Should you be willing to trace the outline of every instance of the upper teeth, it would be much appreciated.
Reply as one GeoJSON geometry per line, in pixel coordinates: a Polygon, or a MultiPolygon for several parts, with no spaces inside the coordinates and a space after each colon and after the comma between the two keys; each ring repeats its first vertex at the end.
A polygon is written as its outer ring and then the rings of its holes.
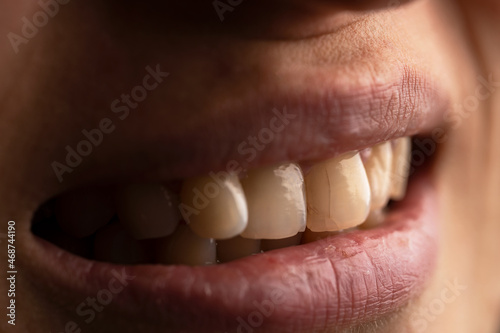
{"type": "MultiPolygon", "coordinates": [[[[382,143],[362,152],[349,152],[314,165],[304,173],[297,164],[289,163],[252,170],[244,177],[224,172],[184,180],[179,198],[170,190],[160,184],[132,184],[118,190],[115,197],[116,213],[122,224],[135,239],[159,238],[158,261],[168,263],[183,263],[178,257],[189,247],[205,250],[198,253],[192,250],[189,263],[215,263],[215,248],[221,262],[264,250],[300,243],[300,233],[308,229],[302,240],[307,242],[327,235],[332,232],[348,229],[361,225],[377,225],[383,218],[383,209],[390,199],[401,200],[406,191],[411,143],[409,138],[403,138],[382,143]],[[181,215],[188,226],[180,224],[181,215]],[[221,240],[216,244],[214,239],[221,240]]],[[[78,197],[69,196],[56,204],[56,213],[64,217],[57,221],[74,236],[82,237],[92,234],[110,219],[113,209],[104,199],[86,201],[78,197]],[[74,222],[82,219],[75,209],[66,207],[70,203],[79,201],[90,202],[87,210],[95,213],[86,214],[82,226],[75,229],[74,222]],[[103,218],[95,218],[96,214],[103,218]]]]}
{"type": "MultiPolygon", "coordinates": [[[[235,175],[229,174],[221,179],[216,179],[212,176],[204,176],[186,180],[182,188],[180,209],[185,220],[193,232],[205,238],[226,239],[239,235],[245,238],[258,239],[280,239],[290,237],[305,230],[306,224],[311,231],[318,232],[335,231],[355,227],[365,222],[371,210],[379,210],[386,205],[390,198],[401,199],[405,192],[410,144],[409,137],[375,145],[364,162],[358,152],[350,152],[312,166],[305,176],[305,182],[301,169],[297,164],[289,163],[273,167],[266,167],[250,171],[247,176],[240,179],[235,175]]],[[[173,232],[170,210],[157,205],[148,205],[147,214],[123,216],[127,225],[135,225],[131,229],[138,238],[149,238],[165,236],[173,232]],[[159,216],[164,222],[151,223],[149,216],[159,216]],[[160,234],[153,232],[155,228],[161,230],[160,234]]],[[[137,206],[144,206],[144,199],[130,200],[134,196],[130,188],[120,195],[118,201],[124,201],[128,212],[136,210],[137,206]]],[[[158,196],[153,189],[139,187],[142,196],[146,192],[151,200],[158,196]]]]}

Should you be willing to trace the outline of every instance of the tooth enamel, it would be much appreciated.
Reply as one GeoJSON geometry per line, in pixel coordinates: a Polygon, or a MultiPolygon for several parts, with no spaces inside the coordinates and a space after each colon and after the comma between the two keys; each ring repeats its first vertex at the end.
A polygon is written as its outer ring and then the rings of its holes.
{"type": "Polygon", "coordinates": [[[242,237],[254,239],[278,239],[290,237],[305,229],[306,217],[306,208],[304,190],[304,183],[302,173],[300,167],[295,164],[285,164],[277,167],[270,167],[253,170],[249,172],[248,177],[242,180],[242,185],[244,189],[247,200],[249,212],[249,219],[247,228],[241,234],[242,237]]]}
{"type": "Polygon", "coordinates": [[[241,233],[247,225],[248,219],[248,211],[244,193],[238,178],[236,175],[228,175],[221,180],[215,176],[211,177],[207,176],[186,180],[181,191],[181,212],[185,220],[193,231],[200,236],[205,238],[226,239],[233,237],[241,233]]]}
{"type": "Polygon", "coordinates": [[[298,245],[300,244],[303,233],[301,232],[294,236],[282,239],[271,240],[267,239],[261,241],[261,250],[263,251],[267,251],[288,247],[298,245]]]}
{"type": "Polygon", "coordinates": [[[372,148],[370,156],[366,162],[365,167],[371,191],[371,208],[374,209],[385,207],[389,199],[389,194],[391,187],[392,156],[392,150],[390,141],[377,145],[372,148]]]}
{"type": "Polygon", "coordinates": [[[405,137],[394,140],[393,153],[393,161],[391,175],[391,183],[390,198],[394,200],[399,200],[403,199],[405,195],[410,166],[411,152],[411,139],[408,137],[405,137]]]}
{"type": "Polygon", "coordinates": [[[157,262],[161,264],[171,265],[190,265],[194,266],[199,265],[208,265],[216,263],[216,243],[214,239],[202,238],[195,234],[188,226],[181,224],[171,236],[158,240],[157,255],[157,262]]]}
{"type": "Polygon", "coordinates": [[[111,223],[98,231],[95,236],[94,245],[94,256],[96,260],[118,264],[130,265],[149,262],[149,259],[145,250],[138,241],[128,234],[120,223],[114,222],[116,223],[111,223]]]}
{"type": "Polygon", "coordinates": [[[253,239],[248,239],[238,236],[231,239],[225,240],[217,241],[217,259],[221,262],[227,262],[251,255],[260,253],[260,249],[261,241],[253,239]]]}
{"type": "Polygon", "coordinates": [[[315,232],[332,231],[340,230],[354,227],[364,222],[369,213],[370,205],[370,188],[366,172],[361,159],[359,153],[348,153],[313,166],[306,176],[306,187],[308,212],[307,221],[307,227],[315,232]]]}
{"type": "Polygon", "coordinates": [[[73,236],[78,238],[82,238],[90,235],[109,222],[115,213],[112,197],[110,193],[104,189],[86,189],[69,193],[62,196],[56,200],[54,209],[57,221],[60,226],[64,231],[73,236]]]}
{"type": "Polygon", "coordinates": [[[119,190],[116,195],[117,214],[121,222],[136,239],[146,239],[163,237],[172,234],[177,226],[180,219],[177,202],[174,195],[170,191],[160,184],[150,183],[141,183],[127,186],[119,190]]]}

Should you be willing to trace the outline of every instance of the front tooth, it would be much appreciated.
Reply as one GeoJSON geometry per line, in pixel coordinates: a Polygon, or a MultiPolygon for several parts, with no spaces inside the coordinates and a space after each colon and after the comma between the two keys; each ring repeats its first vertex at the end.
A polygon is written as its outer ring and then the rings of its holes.
{"type": "Polygon", "coordinates": [[[248,212],[246,200],[241,185],[237,176],[228,174],[224,177],[220,177],[221,173],[217,175],[207,176],[186,180],[183,186],[181,193],[181,201],[180,210],[185,220],[193,231],[200,236],[205,238],[226,239],[233,237],[241,233],[247,225],[248,219],[248,212]]]}
{"type": "Polygon", "coordinates": [[[182,265],[190,265],[194,266],[199,265],[208,265],[216,263],[216,243],[214,239],[203,238],[193,233],[189,227],[183,224],[180,224],[172,236],[157,240],[157,262],[161,264],[182,265]]]}
{"type": "Polygon", "coordinates": [[[172,234],[177,226],[180,219],[177,202],[173,194],[166,188],[160,184],[152,183],[139,183],[127,186],[117,191],[116,198],[117,214],[120,220],[133,236],[137,239],[146,239],[163,237],[172,234]]]}
{"type": "Polygon", "coordinates": [[[111,192],[105,189],[99,188],[97,189],[88,189],[80,190],[65,194],[56,200],[54,210],[58,223],[63,230],[74,237],[82,238],[90,235],[109,222],[115,213],[111,192]]]}
{"type": "Polygon", "coordinates": [[[310,230],[316,232],[332,231],[341,230],[354,227],[364,222],[369,213],[370,205],[370,188],[365,170],[359,153],[348,153],[313,166],[306,176],[306,187],[308,203],[308,216],[307,225],[310,230]]]}
{"type": "Polygon", "coordinates": [[[306,208],[303,177],[300,167],[295,164],[285,164],[280,166],[257,169],[249,172],[248,177],[242,180],[242,184],[247,198],[249,213],[249,220],[248,225],[241,235],[242,237],[254,239],[278,239],[290,237],[305,229],[306,219],[306,208]]]}
{"type": "Polygon", "coordinates": [[[396,200],[400,200],[404,198],[406,191],[407,182],[410,168],[411,152],[411,139],[408,137],[398,139],[394,140],[393,153],[393,159],[391,177],[391,183],[390,198],[396,200]]]}
{"type": "Polygon", "coordinates": [[[261,240],[243,238],[238,236],[231,239],[225,240],[217,241],[217,259],[221,262],[227,262],[248,256],[254,254],[260,253],[261,240]]]}
{"type": "Polygon", "coordinates": [[[374,209],[385,207],[389,199],[389,195],[391,187],[392,157],[391,142],[386,142],[377,145],[372,148],[371,154],[365,164],[365,167],[371,191],[371,208],[374,209]]]}

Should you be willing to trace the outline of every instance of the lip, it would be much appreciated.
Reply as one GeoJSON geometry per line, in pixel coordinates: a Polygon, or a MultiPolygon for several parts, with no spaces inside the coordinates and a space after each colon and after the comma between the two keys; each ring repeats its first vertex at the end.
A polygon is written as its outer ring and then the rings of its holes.
{"type": "MultiPolygon", "coordinates": [[[[158,124],[172,123],[158,112],[124,124],[123,133],[109,138],[113,141],[88,158],[78,172],[65,176],[64,182],[54,185],[55,189],[46,196],[45,200],[63,191],[90,183],[171,180],[191,177],[217,170],[227,170],[227,161],[235,161],[246,169],[279,163],[299,161],[307,165],[350,151],[359,150],[396,138],[429,132],[441,121],[446,103],[438,88],[427,85],[425,76],[412,74],[408,68],[400,68],[375,82],[353,85],[348,83],[348,78],[330,80],[325,74],[315,73],[315,84],[305,88],[301,85],[297,87],[286,86],[287,91],[255,92],[238,100],[229,97],[224,106],[220,107],[221,115],[214,126],[206,126],[209,119],[202,117],[193,124],[192,119],[185,120],[192,126],[181,133],[174,127],[167,133],[158,124]],[[276,109],[280,113],[287,113],[294,116],[283,132],[275,135],[273,141],[265,145],[265,149],[256,151],[255,157],[249,159],[237,148],[243,143],[254,137],[276,117],[276,109]],[[147,132],[151,134],[137,136],[137,129],[147,132]]],[[[298,81],[310,81],[313,77],[304,77],[298,81]]],[[[63,154],[57,161],[64,161],[63,154]]]]}
{"type": "Polygon", "coordinates": [[[124,266],[92,261],[73,255],[41,239],[34,238],[31,260],[25,264],[30,272],[41,272],[34,283],[44,286],[54,286],[58,292],[80,301],[109,288],[109,282],[124,273],[131,277],[123,291],[116,295],[109,307],[115,313],[134,322],[154,322],[157,326],[185,332],[246,332],[244,326],[259,332],[321,332],[331,327],[343,328],[373,321],[400,309],[419,292],[432,272],[438,244],[436,222],[437,203],[429,170],[415,176],[409,186],[406,198],[392,209],[383,224],[377,228],[341,234],[303,245],[268,252],[220,265],[204,267],[164,266],[156,265],[124,266]]]}

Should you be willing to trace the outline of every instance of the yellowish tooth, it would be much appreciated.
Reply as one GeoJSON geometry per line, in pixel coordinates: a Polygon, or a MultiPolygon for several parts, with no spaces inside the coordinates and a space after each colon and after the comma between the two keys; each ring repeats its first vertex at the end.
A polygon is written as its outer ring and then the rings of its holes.
{"type": "Polygon", "coordinates": [[[296,235],[291,237],[290,237],[282,239],[271,240],[265,239],[261,241],[261,250],[264,251],[268,251],[287,247],[299,245],[300,244],[303,233],[301,232],[296,235]]]}
{"type": "Polygon", "coordinates": [[[391,188],[391,176],[393,160],[391,142],[384,142],[373,147],[370,156],[366,162],[365,167],[371,191],[371,209],[377,209],[386,206],[388,201],[391,188]]]}
{"type": "Polygon", "coordinates": [[[221,263],[227,262],[248,256],[253,254],[257,254],[261,252],[260,249],[261,241],[253,239],[248,239],[238,236],[231,239],[217,241],[217,258],[221,263]]]}
{"type": "Polygon", "coordinates": [[[181,224],[171,236],[162,239],[156,240],[157,244],[157,254],[156,258],[158,263],[169,265],[189,265],[193,266],[200,265],[210,265],[216,263],[216,244],[215,239],[203,238],[195,234],[188,226],[181,224]]]}
{"type": "Polygon", "coordinates": [[[96,260],[118,264],[125,264],[130,265],[144,263],[148,262],[149,260],[146,250],[138,241],[128,234],[121,224],[117,223],[112,223],[97,231],[94,242],[94,256],[96,260]]]}
{"type": "Polygon", "coordinates": [[[347,153],[329,160],[313,166],[306,176],[307,207],[308,212],[307,221],[307,226],[310,230],[315,232],[334,231],[351,228],[363,223],[368,215],[370,207],[370,188],[366,172],[361,159],[359,153],[347,153]]]}
{"type": "Polygon", "coordinates": [[[160,184],[154,183],[139,183],[126,186],[117,191],[115,202],[117,207],[117,214],[121,222],[135,239],[146,239],[163,237],[172,234],[179,223],[180,217],[178,209],[178,202],[173,193],[160,184]]]}
{"type": "Polygon", "coordinates": [[[400,200],[404,198],[406,190],[410,167],[411,157],[411,137],[404,137],[394,140],[393,153],[393,159],[391,177],[391,183],[390,198],[394,200],[400,200]]]}
{"type": "Polygon", "coordinates": [[[295,164],[286,164],[279,166],[262,168],[250,171],[247,178],[241,180],[247,200],[249,212],[249,220],[247,228],[241,233],[241,237],[255,239],[279,239],[293,236],[299,232],[304,231],[306,222],[306,208],[303,176],[300,167],[295,164]]]}
{"type": "Polygon", "coordinates": [[[221,178],[216,175],[200,177],[187,180],[184,182],[181,193],[181,201],[180,210],[185,220],[189,226],[195,233],[204,238],[227,239],[235,236],[241,233],[247,225],[248,221],[248,211],[244,193],[237,175],[227,175],[221,178]]]}
{"type": "Polygon", "coordinates": [[[82,238],[90,235],[109,222],[115,213],[112,195],[108,190],[100,188],[95,189],[89,189],[79,190],[65,194],[56,200],[54,208],[54,212],[59,225],[64,231],[73,236],[78,238],[82,238]]]}

